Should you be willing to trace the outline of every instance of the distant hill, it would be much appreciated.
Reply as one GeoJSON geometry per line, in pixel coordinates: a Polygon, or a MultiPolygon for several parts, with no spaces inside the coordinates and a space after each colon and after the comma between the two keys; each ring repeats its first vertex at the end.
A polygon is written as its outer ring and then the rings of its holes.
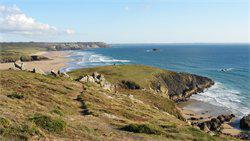
{"type": "MultiPolygon", "coordinates": [[[[72,50],[81,50],[91,48],[104,48],[109,47],[109,45],[103,42],[3,42],[1,43],[0,44],[0,63],[14,62],[21,59],[22,58],[26,58],[23,60],[28,60],[26,61],[32,60],[30,55],[39,51],[53,51],[72,50]]],[[[39,57],[42,58],[44,57],[39,57]]]]}

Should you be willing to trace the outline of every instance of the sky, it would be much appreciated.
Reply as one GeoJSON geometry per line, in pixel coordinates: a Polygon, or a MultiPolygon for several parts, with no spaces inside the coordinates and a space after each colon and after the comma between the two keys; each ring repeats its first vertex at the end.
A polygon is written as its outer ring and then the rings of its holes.
{"type": "Polygon", "coordinates": [[[0,42],[25,41],[60,42],[91,41],[100,41],[108,43],[250,43],[250,1],[246,0],[0,0],[0,42]]]}

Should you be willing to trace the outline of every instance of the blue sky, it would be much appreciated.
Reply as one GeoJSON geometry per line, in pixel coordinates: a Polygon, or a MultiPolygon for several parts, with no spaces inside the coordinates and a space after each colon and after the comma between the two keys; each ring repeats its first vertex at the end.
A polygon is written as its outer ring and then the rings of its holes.
{"type": "Polygon", "coordinates": [[[250,3],[246,0],[0,0],[0,40],[3,41],[103,41],[109,43],[225,43],[246,42],[250,42],[250,25],[249,20],[250,8],[249,10],[250,3]]]}

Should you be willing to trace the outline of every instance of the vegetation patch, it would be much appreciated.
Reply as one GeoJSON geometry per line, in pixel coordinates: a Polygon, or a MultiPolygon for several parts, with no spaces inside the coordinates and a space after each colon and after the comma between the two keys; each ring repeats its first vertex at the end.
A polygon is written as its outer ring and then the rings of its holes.
{"type": "Polygon", "coordinates": [[[5,140],[20,140],[24,141],[28,140],[30,136],[35,136],[36,134],[38,138],[45,136],[37,129],[37,128],[34,124],[30,123],[26,122],[28,123],[24,123],[19,125],[13,125],[6,127],[2,128],[1,126],[0,128],[0,132],[1,130],[0,134],[0,136],[1,134],[0,139],[5,140]]]}
{"type": "Polygon", "coordinates": [[[137,89],[141,89],[140,85],[139,85],[132,81],[122,80],[121,84],[122,82],[122,87],[128,89],[132,89],[133,90],[137,89]]]}
{"type": "Polygon", "coordinates": [[[38,126],[50,132],[59,132],[63,131],[66,126],[66,123],[62,120],[58,118],[59,119],[52,119],[51,117],[43,115],[36,115],[31,118],[29,119],[32,121],[38,126]]]}
{"type": "Polygon", "coordinates": [[[135,133],[139,133],[152,134],[156,134],[158,135],[163,133],[164,132],[161,127],[155,125],[147,124],[128,124],[130,125],[126,125],[120,129],[122,130],[135,133]]]}
{"type": "Polygon", "coordinates": [[[13,93],[6,96],[13,99],[23,99],[24,98],[23,94],[18,93],[15,92],[13,93]]]}
{"type": "Polygon", "coordinates": [[[59,109],[55,109],[50,112],[53,113],[54,113],[60,116],[63,116],[63,112],[59,109]]]}
{"type": "Polygon", "coordinates": [[[7,119],[6,118],[0,117],[0,126],[5,127],[6,127],[10,126],[11,122],[7,119]]]}

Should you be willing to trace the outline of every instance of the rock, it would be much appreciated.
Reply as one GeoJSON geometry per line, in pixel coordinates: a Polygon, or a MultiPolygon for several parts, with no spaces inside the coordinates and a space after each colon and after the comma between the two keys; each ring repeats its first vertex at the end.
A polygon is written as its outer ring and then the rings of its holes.
{"type": "Polygon", "coordinates": [[[91,83],[95,83],[95,78],[94,80],[93,76],[88,76],[87,78],[89,79],[87,81],[91,83]]]}
{"type": "Polygon", "coordinates": [[[212,118],[211,120],[199,123],[200,124],[196,124],[196,126],[197,126],[202,130],[206,130],[208,129],[209,131],[219,131],[221,126],[224,122],[228,122],[232,120],[235,116],[236,115],[230,114],[228,115],[220,115],[216,118],[212,118]],[[204,128],[208,128],[206,129],[204,128]]]}
{"type": "Polygon", "coordinates": [[[16,61],[15,63],[14,61],[14,66],[19,69],[21,70],[25,70],[24,63],[23,63],[20,61],[16,61]]]}
{"type": "Polygon", "coordinates": [[[199,119],[195,117],[191,117],[190,120],[197,120],[199,119]]]}
{"type": "Polygon", "coordinates": [[[91,83],[95,83],[95,78],[94,80],[93,76],[87,75],[85,76],[84,76],[80,79],[78,80],[81,82],[85,83],[90,82],[91,83]]]}
{"type": "Polygon", "coordinates": [[[83,77],[77,81],[85,83],[88,82],[88,78],[89,77],[85,76],[83,77]]]}
{"type": "Polygon", "coordinates": [[[92,75],[93,77],[99,79],[100,75],[98,72],[94,72],[92,75]]]}
{"type": "Polygon", "coordinates": [[[250,130],[250,114],[248,114],[248,115],[243,117],[240,121],[240,128],[243,129],[250,130]]]}
{"type": "Polygon", "coordinates": [[[221,123],[225,122],[225,119],[223,115],[220,115],[216,118],[220,120],[220,122],[223,122],[221,123]]]}
{"type": "Polygon", "coordinates": [[[219,129],[219,128],[221,125],[221,123],[219,119],[215,118],[213,118],[213,120],[212,118],[210,122],[211,126],[209,129],[212,131],[220,130],[219,129]]]}
{"type": "Polygon", "coordinates": [[[201,122],[203,123],[198,124],[198,127],[202,130],[206,132],[209,132],[210,131],[207,123],[205,122],[201,122]]]}
{"type": "Polygon", "coordinates": [[[58,77],[59,76],[57,72],[56,71],[52,69],[51,72],[52,75],[56,77],[58,77]]]}
{"type": "Polygon", "coordinates": [[[229,114],[231,115],[224,115],[225,120],[226,122],[230,122],[235,116],[234,114],[229,114]]]}
{"type": "Polygon", "coordinates": [[[103,75],[100,74],[96,72],[94,72],[91,76],[89,75],[84,76],[77,80],[80,82],[86,83],[90,82],[88,83],[93,83],[100,86],[101,87],[106,90],[110,90],[109,91],[113,90],[113,85],[107,81],[106,80],[103,75]]]}
{"type": "Polygon", "coordinates": [[[66,78],[70,78],[70,77],[66,72],[62,72],[64,73],[61,73],[61,77],[62,76],[66,78]]]}
{"type": "Polygon", "coordinates": [[[33,68],[32,72],[35,73],[36,73],[40,74],[45,75],[45,74],[41,69],[37,68],[33,68]]]}
{"type": "Polygon", "coordinates": [[[108,82],[103,82],[102,80],[102,83],[100,85],[103,89],[111,91],[112,89],[112,85],[108,82]]]}

